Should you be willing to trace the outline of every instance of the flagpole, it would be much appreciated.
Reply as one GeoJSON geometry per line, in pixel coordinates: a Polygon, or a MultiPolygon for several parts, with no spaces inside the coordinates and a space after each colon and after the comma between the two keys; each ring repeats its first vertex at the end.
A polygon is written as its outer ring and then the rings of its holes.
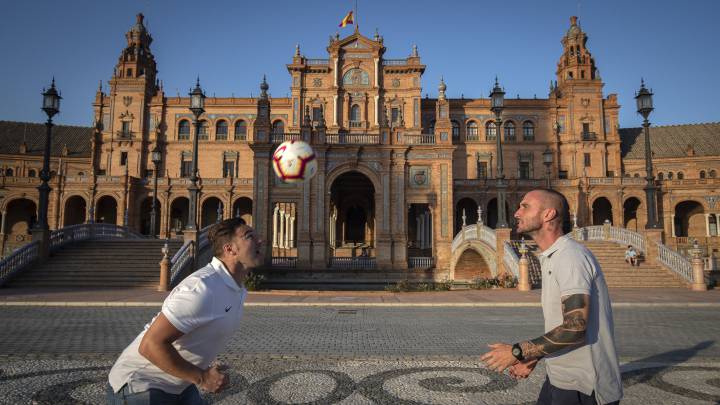
{"type": "Polygon", "coordinates": [[[354,12],[355,18],[354,17],[355,22],[356,30],[359,30],[358,16],[357,13],[357,0],[355,0],[355,8],[354,12]]]}

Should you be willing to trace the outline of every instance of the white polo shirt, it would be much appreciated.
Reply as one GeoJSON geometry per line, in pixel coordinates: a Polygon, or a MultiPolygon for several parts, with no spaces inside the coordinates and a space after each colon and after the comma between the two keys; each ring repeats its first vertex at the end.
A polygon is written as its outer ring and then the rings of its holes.
{"type": "Polygon", "coordinates": [[[561,297],[577,294],[585,294],[590,296],[585,345],[569,350],[562,350],[545,357],[548,377],[552,385],[562,389],[580,391],[589,396],[594,391],[598,403],[603,404],[620,400],[622,396],[622,382],[615,348],[613,315],[607,286],[599,264],[593,254],[585,246],[566,236],[562,236],[550,247],[540,254],[542,277],[542,292],[541,299],[546,333],[561,325],[563,321],[562,304],[561,297]]]}
{"type": "MultiPolygon", "coordinates": [[[[218,258],[213,258],[208,265],[190,275],[177,286],[164,301],[161,312],[183,335],[173,343],[179,354],[186,360],[202,369],[207,368],[216,357],[239,327],[243,312],[243,304],[248,290],[239,286],[218,258]]],[[[138,352],[139,345],[145,333],[157,317],[156,315],[144,329],[122,353],[110,371],[109,382],[116,393],[127,383],[130,393],[146,391],[152,387],[172,394],[179,394],[192,383],[185,381],[165,373],[138,352]]]]}

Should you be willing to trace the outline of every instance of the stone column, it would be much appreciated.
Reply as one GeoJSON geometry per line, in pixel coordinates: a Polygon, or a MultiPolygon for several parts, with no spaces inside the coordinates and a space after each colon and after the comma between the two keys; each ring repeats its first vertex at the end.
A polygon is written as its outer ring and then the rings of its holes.
{"type": "Polygon", "coordinates": [[[278,223],[278,208],[276,205],[273,211],[273,219],[272,240],[272,246],[274,247],[278,247],[277,237],[278,229],[277,227],[278,223]]]}
{"type": "Polygon", "coordinates": [[[424,240],[426,245],[425,248],[431,248],[432,246],[432,217],[429,211],[428,210],[425,214],[425,220],[426,224],[425,231],[425,235],[424,240]]]}
{"type": "Polygon", "coordinates": [[[710,223],[709,219],[711,214],[706,213],[705,215],[706,233],[706,237],[709,237],[710,235],[710,223]]]}
{"type": "Polygon", "coordinates": [[[505,246],[504,242],[510,240],[510,236],[511,230],[510,228],[495,228],[496,236],[496,252],[497,274],[499,276],[506,273],[512,273],[504,268],[504,252],[505,246]]]}
{"type": "Polygon", "coordinates": [[[416,238],[415,238],[417,243],[420,243],[421,237],[421,217],[417,216],[416,215],[415,221],[416,219],[416,238]]]}
{"type": "Polygon", "coordinates": [[[338,107],[338,95],[333,95],[333,107],[334,105],[333,114],[333,126],[337,126],[338,124],[338,113],[339,115],[338,107]]]}
{"type": "Polygon", "coordinates": [[[670,219],[671,227],[671,231],[672,237],[676,237],[675,220],[675,214],[671,214],[671,221],[670,219]]]}
{"type": "Polygon", "coordinates": [[[698,244],[696,240],[692,249],[690,249],[692,269],[693,278],[691,287],[692,291],[707,291],[707,286],[705,282],[704,271],[704,262],[702,254],[702,250],[698,244]]]}
{"type": "Polygon", "coordinates": [[[290,248],[292,247],[291,242],[294,238],[290,235],[292,231],[292,226],[290,222],[291,220],[290,213],[285,213],[284,219],[285,223],[285,235],[284,244],[286,248],[290,248]]]}
{"type": "Polygon", "coordinates": [[[715,236],[720,236],[720,214],[716,213],[715,216],[715,226],[716,224],[715,236]]]}
{"type": "Polygon", "coordinates": [[[278,244],[280,248],[284,248],[286,247],[284,243],[285,239],[285,213],[283,209],[279,210],[279,238],[278,236],[279,241],[278,244]]]}
{"type": "Polygon", "coordinates": [[[663,233],[662,229],[645,229],[646,243],[646,251],[644,252],[645,260],[648,264],[659,264],[658,259],[658,243],[663,243],[663,233]]]}
{"type": "Polygon", "coordinates": [[[521,256],[519,262],[519,270],[518,291],[530,291],[529,272],[529,261],[527,257],[527,250],[525,249],[521,252],[521,256]]]}
{"type": "Polygon", "coordinates": [[[424,229],[424,224],[425,226],[424,220],[424,216],[422,213],[418,218],[419,228],[419,232],[418,230],[419,235],[418,242],[419,240],[419,245],[420,249],[424,249],[424,234],[425,236],[424,229]]]}

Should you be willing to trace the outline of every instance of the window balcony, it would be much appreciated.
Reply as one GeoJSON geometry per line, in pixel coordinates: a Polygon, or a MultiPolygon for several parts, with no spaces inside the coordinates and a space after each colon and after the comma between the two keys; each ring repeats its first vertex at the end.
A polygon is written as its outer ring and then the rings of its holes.
{"type": "Polygon", "coordinates": [[[585,141],[596,141],[597,139],[597,134],[594,132],[583,132],[582,135],[582,140],[585,141]]]}

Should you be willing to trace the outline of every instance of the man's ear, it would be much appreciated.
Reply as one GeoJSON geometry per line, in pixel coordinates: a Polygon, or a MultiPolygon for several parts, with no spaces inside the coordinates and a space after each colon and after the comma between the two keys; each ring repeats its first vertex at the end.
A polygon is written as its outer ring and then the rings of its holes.
{"type": "Polygon", "coordinates": [[[553,220],[557,217],[557,210],[554,208],[546,208],[543,212],[543,221],[545,222],[549,222],[553,220]]]}

